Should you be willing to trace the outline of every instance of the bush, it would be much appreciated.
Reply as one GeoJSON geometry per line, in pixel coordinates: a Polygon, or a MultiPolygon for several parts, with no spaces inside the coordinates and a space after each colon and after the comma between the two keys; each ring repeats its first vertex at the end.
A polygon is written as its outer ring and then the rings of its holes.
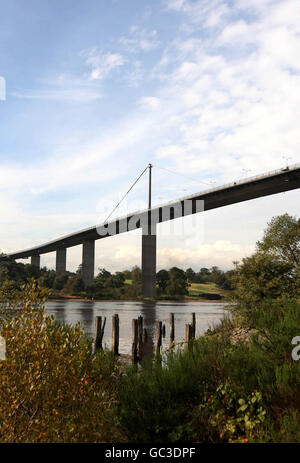
{"type": "Polygon", "coordinates": [[[206,299],[211,300],[219,300],[223,299],[223,296],[219,294],[215,293],[200,293],[197,297],[206,299]]]}
{"type": "Polygon", "coordinates": [[[273,442],[281,441],[300,442],[300,405],[298,394],[300,383],[300,362],[292,361],[291,354],[293,337],[300,334],[299,304],[295,301],[286,299],[279,301],[265,301],[258,304],[248,317],[247,322],[255,326],[256,332],[248,342],[232,345],[231,336],[235,321],[226,318],[216,329],[194,342],[193,353],[179,351],[165,354],[162,364],[147,365],[141,371],[131,368],[119,382],[120,413],[123,426],[127,431],[127,438],[135,442],[273,442]]]}
{"type": "Polygon", "coordinates": [[[91,355],[91,342],[85,339],[80,326],[70,327],[62,325],[45,315],[44,302],[47,296],[45,290],[38,287],[31,281],[14,300],[18,308],[11,317],[9,306],[5,305],[3,319],[1,323],[1,334],[6,340],[7,357],[5,361],[0,362],[0,442],[110,442],[122,439],[114,412],[115,408],[114,386],[115,382],[115,364],[108,354],[91,355]]]}

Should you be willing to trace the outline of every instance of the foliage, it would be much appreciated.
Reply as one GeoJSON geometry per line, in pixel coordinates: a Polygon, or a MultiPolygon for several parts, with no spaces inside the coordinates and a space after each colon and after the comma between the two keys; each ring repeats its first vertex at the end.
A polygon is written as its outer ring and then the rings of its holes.
{"type": "Polygon", "coordinates": [[[163,269],[156,273],[156,281],[161,292],[164,293],[166,290],[167,283],[169,279],[169,272],[166,270],[163,269]]]}
{"type": "MultiPolygon", "coordinates": [[[[44,302],[47,296],[46,291],[32,281],[22,289],[18,296],[14,295],[14,305],[7,304],[3,307],[5,315],[1,323],[1,334],[6,339],[7,360],[0,362],[0,442],[109,442],[121,438],[114,409],[115,403],[114,395],[115,371],[114,363],[109,361],[104,355],[91,356],[91,343],[86,340],[79,325],[74,328],[58,324],[45,315],[44,302]],[[10,317],[10,308],[14,308],[14,316],[10,317]]],[[[1,299],[7,295],[2,293],[1,299]]]]}
{"type": "Polygon", "coordinates": [[[287,214],[284,214],[273,218],[268,225],[262,240],[257,243],[258,250],[271,256],[275,259],[290,265],[296,270],[300,263],[300,220],[287,214]]]}
{"type": "Polygon", "coordinates": [[[266,411],[262,403],[262,395],[260,391],[255,391],[244,397],[240,397],[239,393],[234,390],[233,386],[226,382],[224,385],[222,384],[217,388],[215,393],[209,396],[206,403],[199,406],[199,411],[209,415],[209,425],[217,429],[221,441],[230,442],[248,442],[248,438],[255,439],[257,429],[265,420],[266,411]]]}
{"type": "Polygon", "coordinates": [[[167,281],[166,288],[166,293],[169,295],[187,295],[188,293],[188,283],[186,275],[184,271],[183,270],[176,267],[174,267],[169,270],[169,280],[167,281]]]}
{"type": "Polygon", "coordinates": [[[74,278],[73,280],[72,289],[72,295],[80,295],[83,290],[84,292],[84,284],[83,280],[81,276],[81,274],[77,274],[74,278]]]}
{"type": "Polygon", "coordinates": [[[241,310],[251,311],[256,302],[260,302],[264,299],[276,299],[283,296],[293,298],[298,296],[300,292],[300,274],[299,270],[300,246],[300,221],[285,213],[284,215],[273,218],[269,224],[262,240],[257,243],[257,250],[253,255],[242,260],[241,264],[236,263],[236,273],[233,278],[235,290],[234,301],[241,310]]]}
{"type": "Polygon", "coordinates": [[[179,351],[166,353],[162,365],[158,364],[144,368],[137,372],[134,367],[121,379],[119,387],[120,412],[123,426],[127,429],[127,438],[137,442],[251,442],[300,441],[299,427],[300,423],[300,404],[298,397],[300,382],[300,362],[293,361],[291,355],[291,339],[300,332],[299,304],[295,301],[288,299],[280,301],[261,301],[247,321],[256,327],[256,332],[247,343],[232,344],[231,337],[236,322],[227,317],[217,328],[195,342],[193,346],[193,353],[179,351]],[[289,413],[293,414],[293,420],[289,419],[289,413]]]}
{"type": "Polygon", "coordinates": [[[275,260],[271,256],[259,253],[256,253],[250,257],[244,258],[241,264],[236,264],[236,274],[233,280],[235,286],[234,301],[244,306],[252,307],[253,304],[267,298],[275,299],[283,295],[294,297],[297,293],[298,289],[298,281],[292,277],[291,270],[291,266],[287,263],[282,262],[275,260]]]}

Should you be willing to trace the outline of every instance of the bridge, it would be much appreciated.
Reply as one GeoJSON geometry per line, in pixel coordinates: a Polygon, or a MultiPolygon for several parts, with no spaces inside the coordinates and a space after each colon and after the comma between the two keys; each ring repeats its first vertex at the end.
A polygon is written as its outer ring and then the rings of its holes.
{"type": "Polygon", "coordinates": [[[125,216],[116,218],[100,225],[96,225],[28,249],[14,252],[7,255],[13,259],[30,258],[33,265],[40,266],[40,255],[56,251],[56,272],[62,272],[66,271],[67,248],[82,244],[82,277],[86,287],[93,282],[95,257],[95,241],[137,229],[142,229],[142,260],[141,264],[142,272],[142,293],[144,297],[153,297],[155,293],[156,259],[156,232],[157,224],[178,218],[257,198],[280,193],[300,188],[300,164],[236,182],[204,191],[153,207],[151,207],[151,165],[149,165],[149,206],[146,210],[134,212],[125,216]]]}

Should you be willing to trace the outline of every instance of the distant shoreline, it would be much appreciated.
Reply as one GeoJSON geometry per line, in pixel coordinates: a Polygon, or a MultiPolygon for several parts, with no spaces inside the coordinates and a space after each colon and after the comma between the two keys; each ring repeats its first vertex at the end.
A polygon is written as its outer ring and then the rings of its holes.
{"type": "Polygon", "coordinates": [[[65,297],[57,298],[50,298],[45,302],[71,302],[69,301],[90,303],[97,302],[138,302],[151,303],[158,302],[179,303],[199,302],[212,303],[224,303],[228,302],[225,298],[212,300],[213,299],[195,298],[171,299],[92,299],[76,297],[69,297],[65,297]]]}

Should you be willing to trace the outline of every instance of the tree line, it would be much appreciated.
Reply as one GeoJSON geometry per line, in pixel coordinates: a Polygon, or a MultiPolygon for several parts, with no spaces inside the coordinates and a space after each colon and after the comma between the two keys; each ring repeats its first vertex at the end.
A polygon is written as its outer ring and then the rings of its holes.
{"type": "MultiPolygon", "coordinates": [[[[4,255],[0,256],[0,285],[9,280],[11,285],[17,289],[29,279],[34,278],[43,287],[52,290],[53,295],[62,295],[85,296],[96,299],[107,298],[137,297],[141,296],[142,277],[140,268],[136,266],[130,270],[119,271],[112,273],[104,268],[99,268],[98,273],[93,282],[88,288],[84,288],[84,283],[82,277],[82,267],[80,264],[76,273],[72,272],[57,273],[55,270],[50,270],[45,267],[39,268],[31,264],[19,263],[4,255]]],[[[212,268],[201,268],[197,273],[191,268],[184,270],[177,267],[173,267],[168,270],[162,269],[157,272],[156,277],[157,292],[158,296],[185,296],[189,294],[189,289],[192,283],[214,283],[218,288],[229,290],[232,288],[232,278],[234,271],[223,271],[214,265],[212,268]]]]}

